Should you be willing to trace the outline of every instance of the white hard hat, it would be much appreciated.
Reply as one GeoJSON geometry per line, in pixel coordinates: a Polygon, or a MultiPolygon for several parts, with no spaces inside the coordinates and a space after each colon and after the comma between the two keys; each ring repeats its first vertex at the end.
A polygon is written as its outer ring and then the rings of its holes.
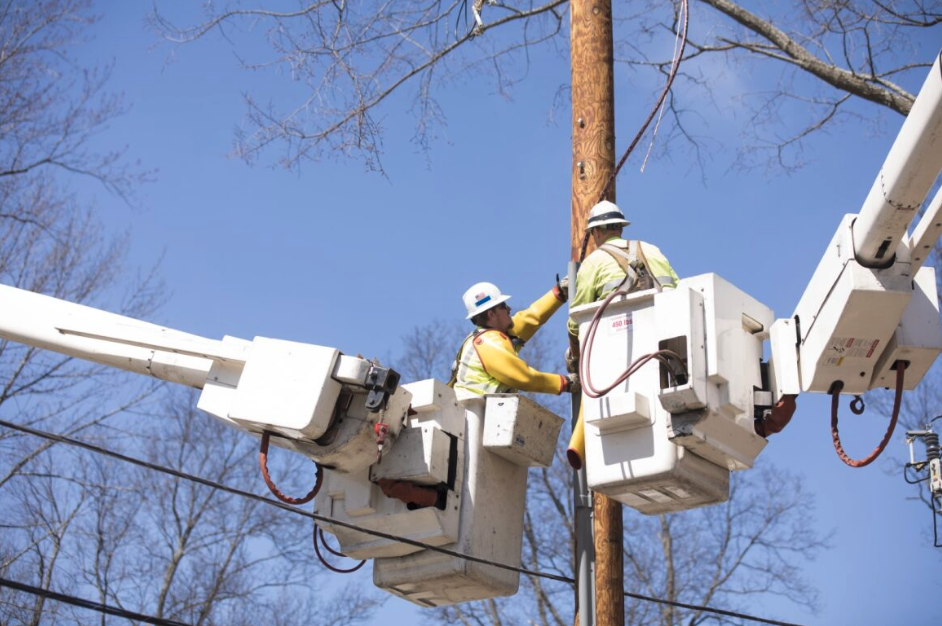
{"type": "Polygon", "coordinates": [[[586,229],[589,230],[596,227],[611,225],[629,226],[630,222],[625,217],[624,213],[614,203],[604,200],[595,205],[590,211],[587,223],[586,229]]]}
{"type": "Polygon", "coordinates": [[[502,294],[496,285],[486,282],[479,282],[468,289],[463,296],[463,301],[468,312],[466,319],[470,319],[477,315],[494,307],[508,300],[511,296],[502,294]]]}

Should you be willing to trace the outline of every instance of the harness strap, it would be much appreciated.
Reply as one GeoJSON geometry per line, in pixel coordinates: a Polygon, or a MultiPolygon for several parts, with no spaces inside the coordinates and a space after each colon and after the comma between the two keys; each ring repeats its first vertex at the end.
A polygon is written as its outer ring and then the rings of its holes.
{"type": "MultiPolygon", "coordinates": [[[[643,251],[643,246],[638,242],[634,240],[631,242],[634,248],[633,252],[637,251],[637,255],[643,265],[645,270],[649,276],[653,274],[649,270],[649,265],[643,251]]],[[[660,281],[660,276],[656,279],[652,280],[653,285],[659,293],[663,290],[660,281]]]]}
{"type": "MultiPolygon", "coordinates": [[[[599,249],[604,251],[609,254],[618,265],[625,273],[625,277],[613,286],[613,291],[619,289],[627,282],[629,291],[633,290],[638,281],[639,275],[635,268],[639,267],[644,271],[644,266],[637,257],[627,252],[616,246],[609,244],[603,244],[599,249]]],[[[614,281],[607,284],[602,289],[607,289],[614,281]]],[[[634,244],[633,240],[630,244],[634,244]]]]}

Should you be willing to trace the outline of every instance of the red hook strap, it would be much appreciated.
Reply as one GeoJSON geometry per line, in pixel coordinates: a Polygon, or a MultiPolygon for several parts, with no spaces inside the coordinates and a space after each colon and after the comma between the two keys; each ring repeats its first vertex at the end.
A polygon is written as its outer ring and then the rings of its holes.
{"type": "Polygon", "coordinates": [[[259,461],[262,475],[266,484],[274,496],[284,503],[295,505],[300,505],[311,501],[317,494],[322,486],[323,478],[323,471],[320,465],[315,462],[316,468],[316,474],[315,485],[309,493],[301,498],[294,498],[284,495],[276,486],[270,478],[267,466],[267,456],[270,436],[270,432],[266,431],[262,433],[261,445],[259,455],[259,461]]]}
{"type": "Polygon", "coordinates": [[[903,386],[906,363],[902,361],[896,361],[897,370],[894,403],[889,427],[882,441],[866,458],[858,460],[850,458],[845,452],[842,447],[838,430],[838,408],[841,385],[836,387],[832,392],[831,413],[831,433],[835,449],[840,459],[849,466],[857,468],[868,465],[878,458],[885,448],[893,434],[900,413],[903,386]]]}

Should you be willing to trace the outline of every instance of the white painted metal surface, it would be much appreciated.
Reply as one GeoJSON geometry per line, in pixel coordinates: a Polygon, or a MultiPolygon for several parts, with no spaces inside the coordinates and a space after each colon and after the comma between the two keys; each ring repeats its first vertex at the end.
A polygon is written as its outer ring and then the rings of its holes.
{"type": "MultiPolygon", "coordinates": [[[[377,448],[373,444],[371,463],[352,472],[327,471],[321,493],[316,500],[315,512],[371,530],[376,530],[436,546],[451,544],[459,539],[459,517],[462,504],[460,484],[464,482],[466,451],[464,444],[465,410],[455,401],[453,391],[438,381],[428,380],[403,386],[407,394],[414,399],[412,415],[400,438],[379,465],[374,465],[377,448]],[[377,479],[413,480],[417,477],[422,485],[449,483],[443,509],[428,507],[411,510],[401,501],[387,498],[373,481],[377,479]]],[[[343,553],[352,558],[363,559],[398,557],[423,550],[415,546],[330,524],[321,524],[324,530],[337,536],[343,553]]]]}
{"type": "Polygon", "coordinates": [[[915,389],[942,351],[942,327],[939,309],[935,269],[930,267],[923,267],[917,274],[912,284],[914,288],[912,295],[899,323],[876,365],[870,385],[870,389],[880,387],[895,388],[896,371],[892,369],[897,360],[907,362],[904,380],[904,389],[910,390],[915,389]]]}
{"type": "Polygon", "coordinates": [[[528,467],[548,467],[552,464],[557,445],[558,436],[564,420],[536,402],[520,394],[493,394],[486,397],[486,404],[483,443],[484,448],[516,464],[528,467]]]}
{"type": "MultiPolygon", "coordinates": [[[[647,514],[682,510],[724,501],[728,496],[729,470],[750,467],[766,441],[754,433],[755,387],[761,388],[762,343],[773,320],[772,311],[713,273],[682,280],[675,290],[641,292],[614,299],[601,319],[588,364],[595,388],[607,386],[637,358],[661,349],[671,349],[686,360],[689,380],[674,385],[663,366],[653,360],[601,399],[583,398],[588,486],[647,514]]],[[[584,337],[600,302],[575,308],[572,315],[580,324],[580,335],[584,337]]]]}
{"type": "Polygon", "coordinates": [[[859,217],[853,226],[853,238],[858,262],[866,266],[884,266],[890,262],[893,254],[942,169],[942,67],[937,57],[859,213],[859,217]]]}
{"type": "Polygon", "coordinates": [[[871,269],[862,266],[855,260],[851,243],[854,215],[847,215],[829,245],[795,311],[794,317],[799,329],[799,362],[802,391],[827,393],[836,381],[844,382],[843,394],[860,394],[870,389],[875,368],[895,331],[913,293],[913,281],[910,273],[909,246],[903,243],[896,249],[896,263],[885,269],[871,269]]]}
{"type": "Polygon", "coordinates": [[[911,261],[910,273],[915,276],[928,258],[935,244],[942,235],[942,188],[941,186],[928,205],[924,214],[913,231],[912,236],[908,239],[911,261]]]}
{"type": "Polygon", "coordinates": [[[13,341],[125,370],[201,389],[214,357],[229,358],[232,351],[221,342],[200,337],[85,306],[0,284],[0,337],[13,341]],[[122,339],[128,335],[137,335],[153,345],[134,345],[122,339]],[[101,335],[106,329],[122,338],[115,342],[101,335]],[[155,348],[156,344],[173,346],[166,349],[155,348]],[[176,352],[186,346],[188,353],[176,352]]]}
{"type": "Polygon", "coordinates": [[[341,385],[331,377],[340,351],[336,349],[260,337],[256,337],[252,344],[250,355],[242,371],[228,417],[253,431],[272,430],[294,438],[314,440],[322,436],[330,426],[341,385]]]}
{"type": "Polygon", "coordinates": [[[801,381],[798,360],[798,332],[794,318],[776,320],[772,325],[770,331],[770,337],[769,380],[772,396],[769,403],[774,404],[780,400],[783,395],[798,395],[801,391],[801,381]]]}
{"type": "MultiPolygon", "coordinates": [[[[792,317],[799,335],[798,356],[801,390],[828,393],[838,381],[843,383],[842,394],[859,394],[877,386],[894,386],[896,360],[909,361],[904,381],[906,390],[916,387],[938,354],[939,332],[938,310],[934,284],[929,286],[920,270],[942,231],[942,191],[936,194],[910,237],[905,234],[942,169],[942,66],[937,58],[858,215],[846,215],[829,244],[792,317]]],[[[773,363],[784,366],[794,356],[787,342],[772,341],[773,363]]],[[[775,377],[785,373],[782,367],[775,367],[775,377]]]]}
{"type": "MultiPolygon", "coordinates": [[[[527,468],[512,462],[484,449],[485,400],[473,399],[461,403],[466,411],[466,435],[463,442],[466,466],[465,480],[461,481],[459,535],[457,541],[447,547],[457,552],[515,567],[520,565],[527,476],[527,468]]],[[[519,586],[519,573],[427,550],[423,551],[397,558],[377,558],[373,565],[374,584],[409,601],[425,606],[440,606],[515,594],[519,586]]]]}

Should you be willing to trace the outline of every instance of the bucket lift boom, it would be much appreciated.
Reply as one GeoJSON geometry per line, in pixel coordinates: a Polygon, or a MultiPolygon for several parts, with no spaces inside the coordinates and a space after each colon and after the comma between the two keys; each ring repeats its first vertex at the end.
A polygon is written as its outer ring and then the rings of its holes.
{"type": "Polygon", "coordinates": [[[326,472],[314,512],[346,524],[321,523],[321,528],[336,535],[345,556],[374,560],[374,584],[421,606],[439,606],[514,594],[520,584],[518,571],[457,557],[370,534],[378,531],[514,568],[520,564],[528,466],[549,466],[562,420],[530,399],[507,393],[459,404],[452,389],[433,379],[402,385],[396,372],[369,360],[343,354],[333,348],[261,337],[249,341],[228,336],[220,340],[209,339],[0,284],[0,337],[201,390],[197,407],[230,426],[311,458],[326,472]]]}
{"type": "Polygon", "coordinates": [[[654,361],[635,370],[631,377],[601,397],[584,399],[586,469],[589,487],[646,513],[677,511],[727,500],[730,470],[749,468],[766,443],[755,431],[753,423],[784,398],[806,392],[859,394],[876,387],[890,387],[902,365],[906,390],[917,386],[942,349],[942,335],[934,269],[922,266],[942,231],[942,190],[931,200],[911,236],[906,233],[942,169],[942,69],[938,56],[859,213],[844,216],[792,317],[775,320],[771,311],[715,274],[682,279],[674,290],[636,292],[574,309],[571,314],[580,324],[581,352],[596,383],[605,386],[648,355],[665,349],[681,358],[683,377],[654,361]],[[585,344],[589,334],[595,337],[590,359],[585,344]],[[770,341],[768,362],[762,362],[766,341],[770,341]]]}

